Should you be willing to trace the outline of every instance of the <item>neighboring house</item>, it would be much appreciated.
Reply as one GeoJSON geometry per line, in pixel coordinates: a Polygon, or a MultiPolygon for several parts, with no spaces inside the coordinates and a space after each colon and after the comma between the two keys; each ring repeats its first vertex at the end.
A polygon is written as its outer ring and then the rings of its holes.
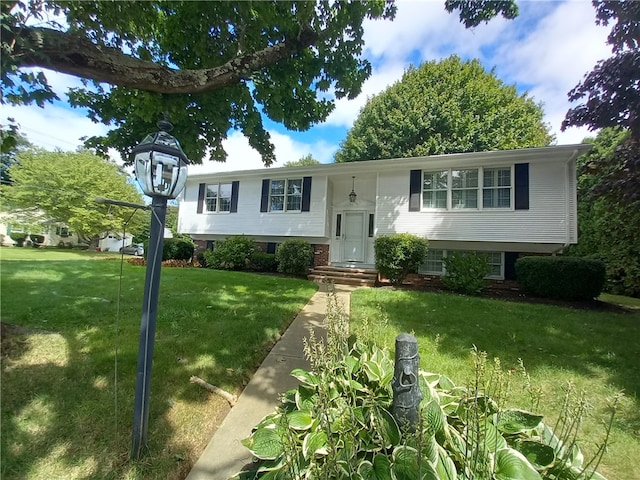
{"type": "Polygon", "coordinates": [[[440,155],[433,156],[218,173],[200,173],[206,166],[191,168],[179,210],[178,232],[191,235],[199,249],[212,248],[216,242],[229,236],[243,234],[252,237],[263,250],[273,253],[279,243],[292,238],[304,239],[314,245],[314,265],[374,266],[374,237],[399,232],[407,232],[429,239],[429,256],[419,273],[434,275],[443,274],[443,257],[453,251],[478,251],[487,253],[495,279],[513,279],[515,260],[522,254],[552,254],[577,241],[576,158],[591,149],[590,145],[564,145],[516,150],[440,155]]]}

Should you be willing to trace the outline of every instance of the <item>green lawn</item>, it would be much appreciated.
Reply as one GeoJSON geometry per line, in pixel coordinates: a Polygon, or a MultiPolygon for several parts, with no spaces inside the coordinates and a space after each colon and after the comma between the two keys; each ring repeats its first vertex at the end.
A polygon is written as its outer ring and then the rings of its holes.
{"type": "MultiPolygon", "coordinates": [[[[545,392],[539,411],[552,420],[559,410],[561,389],[569,380],[585,391],[594,408],[591,415],[584,424],[581,444],[587,452],[600,440],[604,431],[599,422],[605,415],[608,400],[621,390],[625,393],[614,424],[609,451],[605,456],[600,471],[611,480],[635,480],[640,478],[640,464],[637,460],[640,449],[640,309],[630,313],[613,313],[572,309],[553,306],[528,304],[444,294],[386,289],[359,289],[351,295],[351,328],[360,329],[369,324],[364,333],[393,351],[396,334],[403,332],[413,333],[418,339],[422,368],[428,371],[447,374],[458,384],[469,384],[474,372],[470,351],[473,345],[488,354],[489,358],[499,357],[505,370],[517,366],[518,358],[522,359],[535,384],[545,392]]],[[[519,390],[514,389],[514,406],[527,407],[526,396],[519,390]]],[[[634,304],[621,297],[605,297],[604,300],[634,304]]]]}
{"type": "Polygon", "coordinates": [[[239,393],[274,342],[316,290],[316,284],[298,279],[200,269],[163,268],[160,294],[150,402],[149,450],[141,461],[129,462],[136,369],[145,268],[120,263],[120,255],[70,251],[2,248],[0,254],[2,323],[24,327],[21,333],[12,327],[3,342],[1,387],[2,391],[1,472],[5,479],[98,478],[122,479],[183,478],[208,442],[213,428],[229,410],[225,401],[188,381],[193,374],[228,391],[239,393]],[[115,378],[117,349],[117,383],[115,378]]]}

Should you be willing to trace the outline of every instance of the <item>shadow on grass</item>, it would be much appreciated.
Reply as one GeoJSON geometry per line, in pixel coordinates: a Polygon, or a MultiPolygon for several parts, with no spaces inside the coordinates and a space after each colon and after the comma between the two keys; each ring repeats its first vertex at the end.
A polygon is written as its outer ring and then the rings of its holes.
{"type": "MultiPolygon", "coordinates": [[[[498,357],[506,368],[518,366],[518,359],[522,359],[528,371],[533,374],[551,369],[598,380],[602,385],[625,393],[637,407],[640,393],[640,378],[637,367],[640,356],[640,313],[619,313],[580,310],[539,304],[519,303],[439,293],[396,291],[372,291],[359,298],[359,293],[352,297],[352,312],[378,305],[378,312],[371,310],[368,315],[386,315],[390,328],[397,333],[414,331],[418,338],[428,338],[437,344],[438,352],[451,358],[468,358],[472,345],[488,353],[489,358],[498,357]]],[[[640,429],[640,412],[637,408],[631,415],[630,422],[622,428],[635,436],[640,429]]]]}
{"type": "Polygon", "coordinates": [[[144,273],[144,268],[125,265],[119,306],[117,302],[120,262],[85,261],[73,262],[2,262],[2,322],[20,325],[22,330],[3,332],[2,393],[2,478],[68,478],[183,478],[208,439],[206,425],[216,414],[209,409],[220,401],[188,381],[192,374],[232,392],[239,393],[274,342],[313,293],[316,287],[300,280],[193,269],[163,269],[157,325],[150,404],[149,439],[148,452],[140,462],[129,462],[133,408],[144,273]],[[117,349],[117,386],[114,376],[117,349]],[[116,334],[116,312],[120,311],[116,334]]]}

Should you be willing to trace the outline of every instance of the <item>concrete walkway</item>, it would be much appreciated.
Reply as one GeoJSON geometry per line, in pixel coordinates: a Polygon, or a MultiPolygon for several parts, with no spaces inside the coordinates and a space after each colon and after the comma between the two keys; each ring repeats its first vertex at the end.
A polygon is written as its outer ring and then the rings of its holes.
{"type": "MultiPolygon", "coordinates": [[[[240,441],[250,435],[252,429],[265,416],[274,411],[279,402],[279,395],[298,386],[298,381],[289,374],[295,368],[310,368],[304,356],[302,339],[309,336],[309,328],[321,329],[324,321],[328,295],[326,286],[322,285],[294,320],[290,326],[267,356],[240,396],[237,403],[230,411],[187,477],[187,480],[227,480],[252,462],[252,456],[240,441]]],[[[349,295],[357,287],[335,286],[338,302],[342,304],[345,311],[349,313],[349,295]]]]}

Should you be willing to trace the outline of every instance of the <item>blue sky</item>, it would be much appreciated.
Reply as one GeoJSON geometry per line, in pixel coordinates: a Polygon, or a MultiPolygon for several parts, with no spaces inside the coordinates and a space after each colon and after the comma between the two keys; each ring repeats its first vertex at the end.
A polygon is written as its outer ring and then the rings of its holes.
{"type": "MultiPolygon", "coordinates": [[[[338,100],[334,111],[325,122],[305,132],[292,132],[273,122],[264,122],[276,147],[277,167],[288,161],[294,161],[309,153],[322,162],[331,162],[334,154],[367,99],[399,80],[408,66],[445,58],[455,53],[463,59],[479,58],[487,70],[494,69],[496,75],[507,84],[516,86],[521,93],[527,92],[536,102],[543,103],[546,121],[560,144],[579,143],[585,136],[593,135],[585,129],[572,128],[560,133],[560,124],[568,108],[567,94],[598,61],[611,55],[606,39],[609,28],[595,25],[595,12],[590,1],[519,1],[520,14],[517,19],[510,21],[499,18],[473,29],[465,29],[454,14],[448,14],[444,8],[444,0],[399,0],[395,21],[366,21],[365,26],[365,55],[373,65],[372,75],[365,83],[361,94],[354,100],[338,100]]],[[[81,110],[71,109],[62,102],[41,109],[37,106],[23,107],[3,106],[0,121],[5,124],[7,117],[14,117],[32,143],[50,149],[74,150],[81,142],[80,137],[106,133],[106,126],[92,123],[81,110]]],[[[248,143],[240,132],[231,132],[224,144],[229,155],[226,164],[205,160],[198,171],[236,170],[262,167],[259,155],[249,147],[248,143]]],[[[64,100],[66,88],[81,84],[77,78],[51,72],[46,73],[56,93],[64,100]]]]}

